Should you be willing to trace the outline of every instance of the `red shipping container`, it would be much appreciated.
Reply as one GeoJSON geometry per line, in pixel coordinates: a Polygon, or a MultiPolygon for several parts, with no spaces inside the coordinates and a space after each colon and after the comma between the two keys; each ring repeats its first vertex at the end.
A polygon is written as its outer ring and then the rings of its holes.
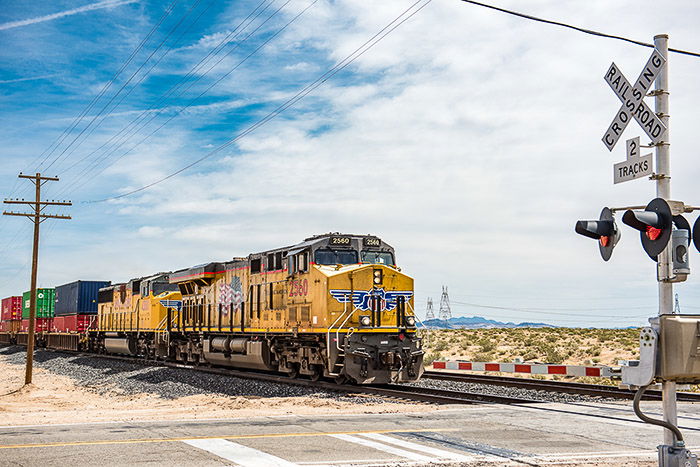
{"type": "Polygon", "coordinates": [[[52,332],[65,333],[82,333],[88,330],[97,330],[97,315],[93,314],[73,314],[69,315],[57,316],[53,318],[52,332]]]}
{"type": "MultiPolygon", "coordinates": [[[[47,332],[51,330],[53,318],[36,318],[35,327],[35,332],[47,332]]],[[[29,319],[23,319],[21,326],[21,332],[28,332],[29,328],[29,319]]]]}
{"type": "Polygon", "coordinates": [[[0,320],[4,321],[15,320],[19,320],[23,317],[21,316],[22,310],[22,296],[13,296],[2,299],[0,311],[0,320]]]}
{"type": "Polygon", "coordinates": [[[0,321],[0,332],[5,333],[17,333],[20,329],[20,320],[9,320],[7,321],[0,321]]]}

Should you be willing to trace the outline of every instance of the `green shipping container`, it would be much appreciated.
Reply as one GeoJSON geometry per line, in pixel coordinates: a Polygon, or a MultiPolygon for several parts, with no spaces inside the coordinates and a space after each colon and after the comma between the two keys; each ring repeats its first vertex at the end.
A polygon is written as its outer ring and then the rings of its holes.
{"type": "MultiPolygon", "coordinates": [[[[55,288],[39,288],[37,291],[37,305],[36,318],[50,318],[54,317],[55,293],[55,288]]],[[[28,291],[23,293],[22,319],[29,319],[30,307],[30,292],[28,291]]]]}

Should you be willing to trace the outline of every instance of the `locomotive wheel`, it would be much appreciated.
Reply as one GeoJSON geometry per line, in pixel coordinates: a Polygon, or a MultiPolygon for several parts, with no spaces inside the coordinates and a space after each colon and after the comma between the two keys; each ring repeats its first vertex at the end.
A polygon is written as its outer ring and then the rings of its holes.
{"type": "Polygon", "coordinates": [[[314,369],[314,373],[310,376],[310,380],[315,382],[320,380],[322,376],[323,372],[321,368],[315,364],[314,369]]]}
{"type": "Polygon", "coordinates": [[[299,373],[299,369],[298,364],[293,363],[289,365],[289,369],[292,371],[287,372],[287,376],[292,379],[294,379],[298,377],[299,373]]]}
{"type": "Polygon", "coordinates": [[[336,377],[335,376],[334,382],[339,385],[342,385],[347,383],[348,379],[346,375],[345,375],[342,374],[336,377]]]}

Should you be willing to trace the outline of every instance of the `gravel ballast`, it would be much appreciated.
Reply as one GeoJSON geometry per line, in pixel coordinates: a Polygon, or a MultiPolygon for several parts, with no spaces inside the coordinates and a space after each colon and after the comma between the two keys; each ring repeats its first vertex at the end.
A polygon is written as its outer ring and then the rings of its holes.
{"type": "MultiPolygon", "coordinates": [[[[64,352],[39,349],[35,352],[34,367],[43,369],[51,373],[71,378],[76,385],[101,394],[112,393],[123,395],[132,395],[148,393],[167,399],[171,399],[204,394],[253,398],[280,397],[308,397],[366,404],[386,402],[385,399],[351,395],[290,384],[289,385],[244,378],[200,372],[195,370],[165,367],[145,362],[123,360],[72,354],[64,352]]],[[[0,359],[6,363],[17,365],[24,365],[26,361],[26,351],[24,347],[13,346],[0,348],[0,359]]]]}
{"type": "MultiPolygon", "coordinates": [[[[99,394],[116,394],[123,395],[152,394],[165,399],[177,399],[183,397],[199,395],[213,395],[251,398],[290,397],[310,397],[318,399],[365,404],[386,402],[382,397],[361,396],[290,384],[285,384],[209,373],[188,369],[164,367],[156,363],[123,360],[39,349],[35,352],[34,365],[51,373],[68,377],[77,385],[99,394]]],[[[482,384],[439,380],[425,378],[418,382],[406,385],[424,388],[524,398],[546,402],[569,403],[614,402],[621,403],[619,399],[482,384]]],[[[25,365],[25,348],[18,346],[0,347],[0,360],[15,365],[25,365]]]]}
{"type": "Polygon", "coordinates": [[[495,395],[510,397],[515,397],[529,399],[546,402],[569,403],[574,403],[609,402],[620,403],[621,399],[609,398],[595,396],[554,392],[484,384],[461,382],[424,378],[415,383],[409,383],[409,385],[425,388],[495,395]]]}

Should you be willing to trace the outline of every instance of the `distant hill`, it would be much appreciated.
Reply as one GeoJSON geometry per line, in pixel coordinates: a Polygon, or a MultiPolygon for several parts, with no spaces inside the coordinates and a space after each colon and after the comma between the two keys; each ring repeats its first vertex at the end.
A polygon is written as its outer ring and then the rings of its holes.
{"type": "Polygon", "coordinates": [[[518,324],[511,322],[502,322],[477,316],[471,317],[454,317],[447,320],[433,319],[422,322],[424,326],[429,328],[452,329],[471,329],[494,328],[532,328],[557,327],[546,323],[524,322],[518,324]]]}

